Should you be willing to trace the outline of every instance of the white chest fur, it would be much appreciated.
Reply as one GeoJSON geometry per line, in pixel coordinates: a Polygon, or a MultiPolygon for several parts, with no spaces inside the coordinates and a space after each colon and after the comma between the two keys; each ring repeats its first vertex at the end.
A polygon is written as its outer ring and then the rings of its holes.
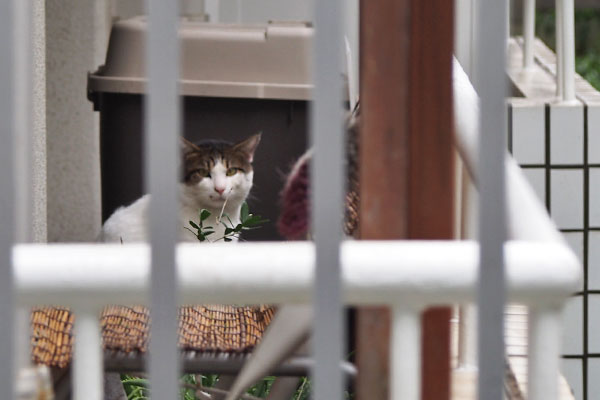
{"type": "MultiPolygon", "coordinates": [[[[147,218],[150,195],[145,195],[127,207],[122,207],[115,211],[105,223],[100,236],[99,241],[106,242],[114,242],[131,243],[148,241],[148,225],[147,218]]],[[[199,209],[191,206],[182,205],[180,209],[180,214],[178,223],[179,241],[184,242],[198,242],[198,240],[193,233],[184,228],[192,228],[189,223],[190,220],[198,224],[199,218],[199,209]]],[[[221,210],[211,210],[211,215],[208,219],[204,221],[204,226],[213,226],[214,233],[208,236],[208,241],[216,241],[224,236],[225,226],[216,222],[221,210]]],[[[234,225],[239,224],[239,206],[234,207],[227,207],[225,211],[234,225]]],[[[223,220],[229,225],[230,223],[228,219],[223,220]]]]}

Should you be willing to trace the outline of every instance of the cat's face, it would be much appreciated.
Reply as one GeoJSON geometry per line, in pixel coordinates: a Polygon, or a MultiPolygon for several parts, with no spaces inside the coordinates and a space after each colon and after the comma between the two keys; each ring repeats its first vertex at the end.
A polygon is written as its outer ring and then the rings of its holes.
{"type": "Polygon", "coordinates": [[[237,207],[241,205],[248,195],[252,186],[253,176],[252,162],[255,150],[260,140],[260,134],[256,134],[238,143],[234,144],[221,141],[206,141],[195,144],[183,139],[183,184],[186,197],[195,201],[199,207],[214,210],[220,210],[226,200],[228,207],[237,207]]]}

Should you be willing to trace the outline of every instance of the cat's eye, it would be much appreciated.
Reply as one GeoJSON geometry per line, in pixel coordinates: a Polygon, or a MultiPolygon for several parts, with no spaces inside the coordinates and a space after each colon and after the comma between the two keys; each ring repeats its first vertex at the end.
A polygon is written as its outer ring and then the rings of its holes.
{"type": "Polygon", "coordinates": [[[235,175],[238,171],[242,171],[242,169],[233,167],[227,169],[226,174],[227,176],[231,176],[235,175]]]}
{"type": "Polygon", "coordinates": [[[204,178],[204,177],[208,177],[210,178],[211,176],[209,171],[205,169],[199,169],[194,171],[189,175],[189,179],[192,180],[200,180],[204,178]]]}

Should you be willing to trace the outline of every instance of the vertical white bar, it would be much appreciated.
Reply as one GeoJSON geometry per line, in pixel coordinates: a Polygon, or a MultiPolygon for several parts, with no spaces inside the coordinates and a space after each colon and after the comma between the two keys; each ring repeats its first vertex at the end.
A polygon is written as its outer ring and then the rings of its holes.
{"type": "Polygon", "coordinates": [[[528,346],[529,350],[528,367],[528,400],[554,400],[558,399],[559,358],[561,342],[561,314],[559,308],[531,308],[529,316],[529,342],[528,346]]]}
{"type": "Polygon", "coordinates": [[[461,368],[477,368],[477,311],[474,305],[462,305],[459,310],[459,327],[458,350],[458,366],[461,368]]]}
{"type": "Polygon", "coordinates": [[[98,312],[87,309],[85,310],[75,310],[74,335],[73,380],[73,396],[74,400],[100,400],[104,398],[103,377],[103,363],[101,331],[98,312]]]}
{"type": "Polygon", "coordinates": [[[471,64],[471,56],[473,32],[473,7],[472,0],[455,0],[455,37],[454,41],[455,45],[455,57],[459,60],[465,71],[470,76],[472,71],[471,64]]]}
{"type": "Polygon", "coordinates": [[[511,28],[510,30],[511,24],[511,0],[507,0],[506,5],[506,11],[505,15],[506,17],[506,27],[505,29],[506,37],[505,39],[506,45],[508,48],[508,42],[510,38],[510,34],[511,28]]]}
{"type": "Polygon", "coordinates": [[[31,23],[32,49],[31,62],[32,66],[31,121],[32,142],[31,147],[32,154],[31,192],[33,208],[31,216],[32,228],[32,241],[37,242],[47,242],[47,162],[46,139],[46,39],[45,0],[33,0],[32,5],[31,23]]]}
{"type": "Polygon", "coordinates": [[[561,25],[562,31],[562,52],[561,56],[562,60],[561,64],[563,69],[563,101],[575,101],[575,86],[574,82],[575,70],[575,40],[574,17],[574,0],[560,0],[562,9],[561,12],[562,21],[561,25]]]}
{"type": "Polygon", "coordinates": [[[481,101],[479,156],[479,170],[480,207],[479,220],[480,264],[478,292],[478,352],[479,362],[478,397],[487,400],[503,400],[504,363],[503,314],[506,294],[503,252],[503,244],[506,238],[505,207],[505,169],[504,162],[506,150],[506,114],[505,93],[506,89],[505,72],[505,22],[504,14],[506,10],[505,0],[482,0],[479,5],[478,23],[479,27],[477,61],[477,88],[481,101]]]}
{"type": "MultiPolygon", "coordinates": [[[[14,6],[14,11],[15,30],[14,67],[17,72],[14,80],[15,88],[14,104],[15,110],[15,124],[14,128],[15,138],[15,192],[16,200],[15,205],[16,219],[15,240],[19,242],[30,242],[33,238],[32,222],[33,206],[31,195],[32,175],[32,127],[31,86],[32,70],[31,65],[32,37],[30,33],[31,21],[31,10],[30,1],[15,1],[14,6]]],[[[15,310],[15,368],[23,368],[29,364],[29,340],[30,336],[29,309],[25,307],[20,307],[15,310]]]]}
{"type": "MultiPolygon", "coordinates": [[[[459,368],[473,370],[477,369],[477,309],[475,305],[471,304],[462,304],[459,309],[458,356],[458,364],[459,368]]],[[[473,240],[477,238],[477,224],[478,206],[477,189],[473,183],[467,169],[463,167],[462,176],[460,223],[461,233],[459,237],[464,240],[466,239],[473,240]]]]}
{"type": "Polygon", "coordinates": [[[563,30],[562,4],[562,0],[556,0],[555,5],[555,20],[556,30],[555,34],[556,40],[556,83],[557,97],[561,98],[563,97],[564,73],[563,56],[564,52],[563,45],[563,30]]]}
{"type": "Polygon", "coordinates": [[[0,227],[0,292],[0,346],[0,357],[2,364],[0,371],[0,387],[7,398],[14,399],[14,325],[15,317],[14,308],[12,264],[11,257],[15,224],[14,217],[15,205],[14,158],[14,142],[13,133],[16,125],[15,114],[15,76],[20,72],[15,70],[14,59],[14,49],[17,41],[14,28],[13,10],[16,0],[1,0],[0,5],[0,55],[0,87],[0,137],[2,141],[0,148],[0,227]]]}
{"type": "Polygon", "coordinates": [[[419,400],[421,397],[421,383],[420,379],[421,371],[421,319],[418,311],[395,306],[392,310],[393,314],[392,337],[391,349],[392,353],[391,360],[391,399],[398,400],[419,400]]]}
{"type": "Polygon", "coordinates": [[[523,0],[523,29],[524,49],[523,68],[529,68],[533,66],[533,49],[535,30],[535,12],[536,4],[535,0],[523,0]]]}
{"type": "Polygon", "coordinates": [[[479,17],[480,11],[480,4],[481,0],[471,0],[472,7],[471,12],[471,39],[470,44],[471,48],[470,53],[470,62],[468,75],[472,82],[477,81],[477,62],[479,54],[479,38],[478,36],[480,24],[479,17]]]}
{"type": "Polygon", "coordinates": [[[32,206],[29,191],[31,180],[30,156],[31,152],[31,102],[31,66],[30,5],[30,1],[16,1],[14,6],[15,38],[14,60],[15,70],[20,72],[15,76],[15,144],[16,171],[17,175],[15,192],[16,198],[16,242],[29,242],[32,236],[31,227],[31,220],[32,206]]]}
{"type": "Polygon", "coordinates": [[[150,363],[151,394],[153,399],[171,399],[177,395],[180,369],[177,347],[177,295],[175,261],[175,245],[177,238],[177,200],[178,190],[177,181],[178,137],[180,133],[180,100],[178,96],[179,60],[178,25],[178,0],[149,0],[149,27],[147,49],[148,96],[145,110],[146,142],[146,181],[149,185],[151,196],[149,215],[150,240],[152,249],[151,288],[151,335],[149,359],[150,363]]]}
{"type": "Polygon", "coordinates": [[[343,318],[340,291],[339,245],[342,232],[343,178],[342,82],[341,77],[343,54],[342,15],[342,2],[339,0],[314,2],[315,22],[315,35],[313,43],[313,72],[315,89],[311,112],[311,136],[314,152],[311,174],[312,180],[312,226],[315,239],[316,259],[316,272],[313,302],[315,314],[313,352],[315,367],[312,373],[314,384],[314,399],[319,400],[342,399],[342,376],[338,365],[342,357],[343,335],[343,318]]]}

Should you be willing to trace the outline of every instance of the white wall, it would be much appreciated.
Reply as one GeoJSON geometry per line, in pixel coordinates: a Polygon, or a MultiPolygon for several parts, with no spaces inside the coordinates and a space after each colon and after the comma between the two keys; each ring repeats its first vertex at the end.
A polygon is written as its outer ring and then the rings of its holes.
{"type": "Polygon", "coordinates": [[[98,118],[86,96],[87,73],[94,70],[102,63],[105,56],[109,16],[107,2],[95,0],[46,0],[46,77],[47,101],[46,106],[47,138],[47,165],[48,193],[47,204],[49,241],[93,241],[100,230],[100,187],[98,118]]]}

